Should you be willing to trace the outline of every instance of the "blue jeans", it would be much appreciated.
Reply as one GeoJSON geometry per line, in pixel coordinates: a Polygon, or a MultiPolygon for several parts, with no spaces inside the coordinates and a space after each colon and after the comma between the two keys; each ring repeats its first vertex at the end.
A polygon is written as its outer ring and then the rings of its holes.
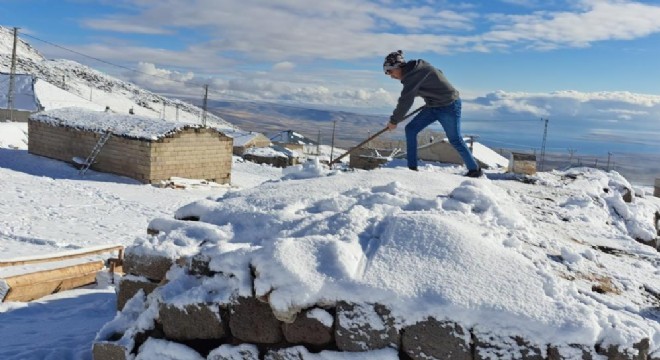
{"type": "Polygon", "coordinates": [[[479,166],[472,155],[463,138],[460,131],[461,109],[461,100],[458,99],[451,104],[443,107],[426,107],[405,126],[405,130],[407,146],[407,161],[409,167],[417,167],[417,134],[436,120],[440,122],[450,143],[456,150],[463,160],[468,170],[477,170],[479,166]]]}

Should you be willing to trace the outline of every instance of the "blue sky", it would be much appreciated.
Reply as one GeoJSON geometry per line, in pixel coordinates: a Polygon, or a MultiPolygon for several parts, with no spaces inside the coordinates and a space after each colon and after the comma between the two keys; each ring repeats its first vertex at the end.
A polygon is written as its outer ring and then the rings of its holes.
{"type": "Polygon", "coordinates": [[[508,129],[521,134],[509,137],[537,141],[541,117],[551,119],[549,144],[564,148],[570,140],[578,144],[594,141],[637,151],[660,153],[660,70],[660,1],[597,0],[500,0],[478,1],[339,0],[323,2],[300,0],[272,1],[250,0],[134,0],[94,1],[0,0],[0,25],[21,27],[22,37],[49,58],[70,58],[161,93],[183,93],[201,97],[201,84],[209,84],[211,97],[296,103],[388,114],[394,106],[401,85],[383,75],[381,68],[383,57],[390,51],[402,49],[408,59],[423,58],[440,68],[461,92],[464,102],[464,132],[489,133],[508,129]],[[134,72],[100,63],[39,41],[47,42],[138,71],[134,72]],[[526,119],[534,122],[527,126],[515,125],[526,119]]]}

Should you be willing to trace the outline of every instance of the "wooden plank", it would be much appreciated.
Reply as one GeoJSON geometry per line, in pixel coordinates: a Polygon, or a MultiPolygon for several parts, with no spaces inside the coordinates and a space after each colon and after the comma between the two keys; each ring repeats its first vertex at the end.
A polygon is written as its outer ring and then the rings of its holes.
{"type": "Polygon", "coordinates": [[[63,291],[69,290],[95,283],[97,274],[97,270],[88,274],[82,275],[68,279],[54,280],[16,288],[11,288],[4,301],[21,301],[26,302],[38,299],[42,297],[63,291]]]}
{"type": "Polygon", "coordinates": [[[0,261],[0,267],[19,266],[17,265],[33,264],[58,261],[77,258],[97,254],[114,251],[119,251],[118,259],[123,259],[123,253],[124,247],[120,245],[113,245],[111,246],[99,247],[97,248],[77,251],[58,255],[57,254],[46,257],[12,260],[0,261]]]}
{"type": "Polygon", "coordinates": [[[9,277],[2,279],[9,289],[2,301],[30,301],[51,294],[90,284],[95,282],[97,272],[104,268],[104,262],[99,260],[55,269],[42,271],[9,277]]]}

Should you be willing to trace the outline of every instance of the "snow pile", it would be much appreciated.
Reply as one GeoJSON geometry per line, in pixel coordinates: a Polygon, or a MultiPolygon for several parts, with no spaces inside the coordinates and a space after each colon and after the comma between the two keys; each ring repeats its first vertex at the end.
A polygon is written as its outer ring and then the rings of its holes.
{"type": "Polygon", "coordinates": [[[467,179],[442,171],[421,171],[413,175],[400,167],[369,172],[318,174],[314,163],[284,176],[306,180],[270,182],[255,188],[194,202],[177,210],[176,219],[200,219],[196,222],[166,219],[155,219],[149,227],[161,231],[158,236],[139,241],[132,251],[164,252],[172,258],[200,253],[211,258],[210,269],[225,275],[198,280],[179,269],[171,269],[161,295],[169,302],[223,301],[237,295],[267,296],[272,309],[283,317],[314,305],[341,301],[387,305],[400,326],[411,325],[429,316],[455,321],[467,327],[502,335],[519,336],[540,344],[615,344],[629,347],[644,338],[650,339],[652,350],[660,351],[660,327],[656,296],[660,291],[660,256],[655,249],[636,242],[635,238],[648,236],[654,225],[652,215],[660,209],[660,202],[654,198],[635,198],[633,202],[618,201],[629,184],[617,174],[587,169],[539,174],[537,186],[510,180],[467,179]],[[316,176],[290,176],[310,173],[316,176]]]}
{"type": "Polygon", "coordinates": [[[319,158],[310,158],[305,163],[297,165],[287,167],[283,169],[283,180],[298,179],[305,179],[324,176],[333,175],[337,174],[339,170],[331,171],[325,166],[321,164],[319,158]]]}
{"type": "Polygon", "coordinates": [[[8,149],[27,150],[28,142],[28,134],[27,123],[22,123],[0,122],[0,149],[8,149]]]}

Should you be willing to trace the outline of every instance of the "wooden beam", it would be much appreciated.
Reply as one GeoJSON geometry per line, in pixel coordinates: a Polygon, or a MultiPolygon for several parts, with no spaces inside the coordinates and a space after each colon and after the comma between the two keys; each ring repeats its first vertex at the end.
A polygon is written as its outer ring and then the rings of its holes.
{"type": "Polygon", "coordinates": [[[40,271],[26,274],[13,276],[2,279],[6,293],[4,298],[0,297],[1,301],[30,301],[44,296],[94,283],[96,280],[96,274],[104,268],[104,262],[100,260],[63,267],[56,269],[40,271]]]}
{"type": "Polygon", "coordinates": [[[0,268],[4,267],[51,262],[72,259],[92,255],[115,251],[119,252],[118,258],[123,259],[124,246],[118,245],[113,245],[111,246],[97,247],[89,249],[84,249],[60,254],[56,254],[45,257],[20,259],[18,260],[12,260],[0,261],[0,268]]]}

